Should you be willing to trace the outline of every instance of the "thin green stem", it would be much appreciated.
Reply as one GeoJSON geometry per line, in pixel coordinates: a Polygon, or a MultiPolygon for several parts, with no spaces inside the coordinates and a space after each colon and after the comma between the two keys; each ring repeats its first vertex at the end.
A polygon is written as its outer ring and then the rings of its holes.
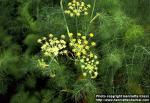
{"type": "Polygon", "coordinates": [[[145,47],[141,46],[135,46],[142,49],[146,52],[147,52],[148,55],[150,55],[150,51],[148,51],[145,47]]]}
{"type": "Polygon", "coordinates": [[[76,15],[76,30],[78,34],[78,19],[76,15]]]}
{"type": "Polygon", "coordinates": [[[92,8],[91,20],[93,17],[95,8],[96,2],[96,0],[94,0],[93,9],[92,8]]]}
{"type": "Polygon", "coordinates": [[[70,33],[69,30],[66,18],[64,11],[63,2],[63,0],[61,0],[60,3],[61,8],[63,15],[66,25],[67,33],[70,33]]]}
{"type": "Polygon", "coordinates": [[[135,45],[134,50],[132,57],[132,67],[130,73],[131,78],[133,73],[132,70],[133,72],[134,61],[135,55],[137,48],[135,45]]]}
{"type": "Polygon", "coordinates": [[[96,2],[96,0],[94,0],[93,8],[92,11],[90,19],[90,22],[87,28],[87,30],[85,35],[87,35],[87,34],[89,30],[90,26],[94,13],[96,2]]]}
{"type": "Polygon", "coordinates": [[[95,16],[91,19],[90,24],[98,17],[101,15],[98,13],[97,12],[96,16],[95,16]]]}

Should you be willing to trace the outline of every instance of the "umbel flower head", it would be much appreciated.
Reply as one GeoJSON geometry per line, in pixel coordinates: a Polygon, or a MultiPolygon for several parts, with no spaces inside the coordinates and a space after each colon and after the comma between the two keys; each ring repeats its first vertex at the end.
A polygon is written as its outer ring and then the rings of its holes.
{"type": "Polygon", "coordinates": [[[48,38],[44,37],[43,37],[40,39],[38,39],[38,43],[41,43],[42,44],[41,49],[44,55],[45,56],[54,57],[60,55],[58,54],[62,54],[68,52],[64,49],[66,48],[66,43],[64,39],[66,37],[63,35],[61,35],[61,39],[56,38],[58,37],[53,37],[53,34],[49,34],[49,37],[48,38]]]}
{"type": "Polygon", "coordinates": [[[45,60],[42,58],[43,59],[38,59],[38,62],[37,60],[38,65],[42,71],[43,73],[44,74],[49,75],[51,77],[55,77],[55,68],[51,67],[53,66],[48,64],[50,63],[45,62],[47,61],[45,60]]]}
{"type": "Polygon", "coordinates": [[[66,43],[64,39],[65,39],[65,35],[61,35],[61,39],[59,39],[53,36],[53,34],[49,34],[49,36],[47,37],[43,37],[40,39],[38,39],[38,43],[42,44],[41,48],[42,54],[43,52],[44,57],[40,59],[38,59],[38,66],[42,69],[43,73],[47,73],[45,74],[50,73],[47,75],[50,75],[50,77],[55,77],[55,70],[56,68],[52,66],[54,65],[55,67],[55,64],[58,64],[54,57],[58,56],[60,54],[66,54],[67,52],[67,50],[65,50],[66,46],[66,43]],[[52,64],[46,63],[49,61],[45,60],[44,56],[45,57],[49,57],[51,58],[50,60],[52,64]]]}
{"type": "Polygon", "coordinates": [[[38,66],[43,69],[49,66],[48,64],[45,64],[47,63],[43,60],[45,59],[38,59],[38,66]]]}
{"type": "MultiPolygon", "coordinates": [[[[96,45],[96,43],[94,42],[89,43],[91,42],[89,42],[87,36],[80,34],[82,33],[77,33],[76,37],[77,36],[76,38],[75,35],[73,33],[69,33],[70,41],[70,43],[69,44],[72,49],[72,50],[75,54],[78,58],[79,57],[83,55],[87,55],[89,52],[91,47],[97,46],[96,45]]],[[[90,38],[91,36],[89,34],[90,38]]],[[[94,33],[93,35],[92,38],[94,35],[94,33]]],[[[90,33],[91,35],[92,33],[90,33]]]]}
{"type": "Polygon", "coordinates": [[[68,3],[68,8],[69,9],[65,10],[65,13],[71,16],[71,17],[76,16],[80,16],[81,14],[86,15],[88,15],[88,9],[92,7],[91,6],[90,4],[84,4],[86,3],[81,0],[72,0],[72,1],[68,3]]]}
{"type": "Polygon", "coordinates": [[[87,76],[87,74],[89,74],[91,78],[96,78],[98,74],[97,69],[99,68],[97,66],[99,63],[97,56],[93,53],[91,51],[90,54],[85,55],[87,56],[83,56],[80,58],[80,62],[81,68],[83,72],[83,76],[87,76]]]}
{"type": "Polygon", "coordinates": [[[97,69],[98,69],[97,66],[99,64],[98,57],[92,52],[91,51],[91,47],[97,46],[96,45],[96,43],[94,42],[89,43],[91,42],[87,40],[90,40],[88,39],[94,37],[94,34],[92,33],[89,34],[89,36],[82,35],[81,33],[77,33],[75,36],[73,33],[69,33],[70,41],[70,43],[69,44],[72,49],[72,51],[75,55],[77,63],[78,61],[80,65],[83,72],[83,76],[87,76],[87,74],[90,74],[91,78],[96,78],[98,74],[97,69]]]}

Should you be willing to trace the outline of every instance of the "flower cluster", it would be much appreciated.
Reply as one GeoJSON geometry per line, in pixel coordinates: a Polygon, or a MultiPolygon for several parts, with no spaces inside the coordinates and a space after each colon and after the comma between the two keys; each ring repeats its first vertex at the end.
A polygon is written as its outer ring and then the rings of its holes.
{"type": "Polygon", "coordinates": [[[84,15],[88,15],[88,9],[92,7],[91,6],[90,4],[86,5],[82,0],[72,0],[72,1],[68,3],[68,10],[65,10],[65,13],[71,16],[71,17],[76,16],[80,16],[82,12],[84,15]]]}
{"type": "Polygon", "coordinates": [[[50,69],[51,67],[51,65],[47,65],[49,64],[42,58],[43,59],[38,59],[37,63],[38,61],[38,66],[41,68],[43,73],[45,74],[46,73],[47,75],[47,71],[49,71],[48,75],[51,77],[55,77],[55,73],[54,69],[50,69]]]}
{"type": "MultiPolygon", "coordinates": [[[[56,66],[59,65],[59,64],[56,58],[54,57],[56,57],[61,54],[61,55],[66,54],[66,56],[70,56],[68,55],[70,52],[73,58],[74,59],[70,58],[73,60],[79,65],[82,71],[84,77],[88,77],[95,78],[97,77],[98,73],[97,71],[99,62],[98,59],[97,55],[93,52],[92,51],[92,47],[96,47],[96,43],[90,40],[95,36],[93,35],[95,34],[91,33],[87,36],[84,35],[80,33],[78,33],[74,35],[73,33],[68,33],[69,39],[69,48],[71,48],[71,51],[67,50],[66,48],[67,44],[66,46],[65,36],[63,35],[61,35],[61,39],[57,39],[59,38],[53,36],[53,34],[49,34],[48,39],[47,37],[43,37],[40,39],[38,39],[38,43],[42,44],[41,49],[41,50],[45,58],[44,60],[43,58],[38,60],[39,67],[41,67],[47,74],[48,72],[51,77],[54,77],[56,72],[56,66]],[[47,57],[50,57],[51,61],[47,60],[47,57]],[[46,68],[48,69],[43,69],[46,68]]],[[[90,4],[84,4],[86,3],[82,1],[84,0],[70,0],[72,1],[68,3],[67,10],[64,11],[64,13],[70,15],[71,17],[75,16],[77,17],[81,15],[88,15],[88,9],[92,7],[91,6],[90,4]]],[[[69,32],[68,27],[67,30],[69,32]]],[[[63,7],[62,8],[63,10],[63,7]]]]}
{"type": "MultiPolygon", "coordinates": [[[[41,49],[42,52],[45,57],[50,57],[51,59],[51,63],[54,64],[56,63],[57,65],[57,62],[54,57],[58,56],[59,54],[63,54],[62,55],[67,53],[67,50],[65,50],[66,46],[66,41],[63,39],[65,39],[65,35],[61,35],[61,39],[57,39],[59,38],[53,36],[53,34],[49,34],[49,36],[47,37],[43,37],[40,39],[38,39],[38,43],[42,44],[41,49]]],[[[38,61],[38,65],[42,70],[43,68],[43,73],[45,73],[46,71],[46,74],[48,70],[49,72],[48,76],[49,74],[50,76],[53,77],[55,76],[55,70],[56,68],[52,66],[54,65],[49,65],[49,63],[48,63],[42,58],[43,59],[39,59],[38,61]]]]}
{"type": "Polygon", "coordinates": [[[65,36],[63,35],[61,35],[61,39],[59,41],[57,37],[53,37],[53,34],[49,34],[49,38],[43,37],[41,38],[43,39],[38,39],[38,43],[44,44],[41,46],[42,51],[44,55],[45,56],[54,57],[55,56],[59,56],[57,55],[67,53],[67,50],[65,50],[66,46],[66,43],[64,39],[65,39],[65,36]]]}
{"type": "MultiPolygon", "coordinates": [[[[80,57],[82,55],[86,55],[87,54],[87,50],[88,52],[91,46],[95,46],[97,44],[95,42],[91,42],[91,44],[88,42],[90,41],[88,41],[86,36],[81,34],[82,33],[77,33],[77,38],[73,36],[75,35],[73,33],[69,33],[70,41],[69,45],[73,48],[72,51],[77,55],[75,56],[80,57]]],[[[92,33],[89,35],[94,35],[92,33]]]]}
{"type": "Polygon", "coordinates": [[[75,54],[76,58],[77,56],[76,61],[79,61],[80,62],[83,73],[83,76],[87,76],[87,74],[88,72],[91,76],[91,78],[96,78],[98,74],[97,71],[97,66],[99,63],[97,59],[97,56],[93,53],[91,52],[90,48],[96,45],[96,43],[94,42],[89,42],[90,37],[91,38],[95,35],[92,33],[89,34],[89,38],[87,36],[80,34],[82,33],[77,33],[77,35],[72,34],[74,33],[69,33],[70,41],[70,43],[69,44],[72,49],[72,52],[75,54]],[[75,37],[76,36],[78,37],[75,37]]]}
{"type": "Polygon", "coordinates": [[[91,52],[91,53],[85,56],[82,56],[82,58],[80,58],[80,62],[83,73],[83,76],[87,76],[87,74],[90,74],[91,78],[96,78],[98,74],[97,69],[99,68],[97,66],[99,63],[97,56],[91,52]]]}
{"type": "MultiPolygon", "coordinates": [[[[90,33],[89,36],[82,35],[81,33],[77,33],[75,36],[73,33],[69,33],[69,38],[70,40],[69,45],[71,48],[75,58],[73,59],[78,62],[79,62],[81,68],[83,73],[83,76],[87,76],[89,74],[91,78],[96,78],[98,74],[97,69],[98,69],[97,66],[99,64],[98,57],[91,51],[91,47],[97,46],[95,42],[91,42],[90,39],[95,36],[94,35],[93,33],[90,33]]],[[[54,57],[59,55],[60,54],[67,54],[68,52],[69,51],[65,49],[66,47],[65,36],[63,35],[61,35],[61,39],[59,39],[53,36],[53,34],[49,34],[48,38],[44,37],[43,37],[37,41],[42,44],[41,49],[42,53],[47,57],[54,57]]],[[[43,68],[47,68],[50,66],[43,60],[45,59],[40,59],[42,60],[38,60],[39,67],[40,66],[43,70],[43,68]]],[[[54,75],[54,71],[52,72],[51,70],[50,74],[53,76],[54,75]]]]}
{"type": "Polygon", "coordinates": [[[47,63],[43,60],[45,59],[38,59],[38,66],[43,69],[49,66],[48,64],[45,64],[47,63]]]}

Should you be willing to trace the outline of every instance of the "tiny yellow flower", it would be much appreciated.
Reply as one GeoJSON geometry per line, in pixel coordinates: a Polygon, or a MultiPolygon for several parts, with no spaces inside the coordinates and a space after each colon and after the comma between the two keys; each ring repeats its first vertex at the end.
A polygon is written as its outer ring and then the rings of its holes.
{"type": "Polygon", "coordinates": [[[42,43],[42,40],[40,39],[38,39],[38,43],[42,43]]]}
{"type": "Polygon", "coordinates": [[[79,6],[81,4],[78,2],[76,2],[76,5],[79,6]]]}
{"type": "Polygon", "coordinates": [[[83,63],[84,61],[84,59],[82,59],[79,61],[83,63]]]}
{"type": "Polygon", "coordinates": [[[84,15],[88,15],[88,12],[84,12],[84,15]]]}
{"type": "Polygon", "coordinates": [[[56,36],[55,38],[54,36],[53,40],[57,40],[56,36]]]}
{"type": "Polygon", "coordinates": [[[87,57],[83,56],[81,57],[85,59],[87,57]]]}
{"type": "Polygon", "coordinates": [[[73,4],[70,2],[69,1],[68,6],[71,6],[73,4]]]}
{"type": "Polygon", "coordinates": [[[46,37],[43,37],[42,40],[46,40],[46,37]]]}
{"type": "Polygon", "coordinates": [[[61,35],[61,38],[64,39],[65,39],[65,35],[61,35]]]}
{"type": "Polygon", "coordinates": [[[66,45],[61,46],[64,48],[66,48],[66,45]]]}
{"type": "Polygon", "coordinates": [[[72,39],[73,42],[76,42],[76,39],[72,39]]]}
{"type": "Polygon", "coordinates": [[[80,13],[78,12],[75,14],[78,16],[80,16],[80,13]]]}
{"type": "Polygon", "coordinates": [[[89,61],[89,58],[86,58],[86,61],[89,61]]]}
{"type": "Polygon", "coordinates": [[[81,54],[82,53],[78,52],[76,54],[79,58],[81,54]]]}
{"type": "Polygon", "coordinates": [[[56,75],[54,74],[50,74],[50,75],[53,79],[56,75]]]}
{"type": "Polygon", "coordinates": [[[81,2],[81,3],[82,8],[85,4],[84,2],[81,2]]]}
{"type": "Polygon", "coordinates": [[[62,45],[60,44],[57,45],[59,46],[57,47],[62,48],[62,45]]]}
{"type": "Polygon", "coordinates": [[[94,57],[94,54],[92,53],[90,53],[90,58],[94,57]]]}
{"type": "Polygon", "coordinates": [[[49,34],[49,37],[52,38],[53,36],[53,34],[49,34]]]}
{"type": "Polygon", "coordinates": [[[70,33],[68,34],[70,38],[71,37],[73,36],[73,33],[70,33]]]}
{"type": "Polygon", "coordinates": [[[69,14],[70,12],[70,10],[65,10],[64,13],[69,14]]]}
{"type": "Polygon", "coordinates": [[[86,54],[86,50],[84,48],[82,51],[83,54],[86,54]]]}
{"type": "Polygon", "coordinates": [[[89,4],[86,6],[89,8],[91,8],[91,5],[89,4]]]}
{"type": "Polygon", "coordinates": [[[69,9],[73,10],[73,7],[71,6],[69,6],[69,9]]]}
{"type": "Polygon", "coordinates": [[[41,48],[42,50],[46,49],[47,46],[46,45],[42,45],[41,48]]]}
{"type": "Polygon", "coordinates": [[[76,3],[76,0],[71,1],[74,3],[76,3]]]}
{"type": "Polygon", "coordinates": [[[71,5],[75,7],[77,5],[73,4],[71,5]]]}
{"type": "Polygon", "coordinates": [[[97,77],[98,73],[99,72],[94,72],[94,75],[90,78],[94,78],[93,79],[97,77]]]}
{"type": "Polygon", "coordinates": [[[87,77],[87,73],[83,73],[84,78],[86,75],[87,77]]]}
{"type": "Polygon", "coordinates": [[[81,44],[81,39],[78,39],[78,43],[81,44]]]}
{"type": "Polygon", "coordinates": [[[82,12],[79,8],[78,13],[82,12]]]}
{"type": "Polygon", "coordinates": [[[96,64],[99,64],[99,61],[96,61],[96,64]]]}
{"type": "Polygon", "coordinates": [[[77,36],[81,36],[81,33],[77,33],[77,36]]]}
{"type": "MultiPolygon", "coordinates": [[[[67,43],[63,40],[60,40],[60,43],[65,44],[67,43]]],[[[64,37],[63,36],[63,38],[64,38],[64,37]]]]}
{"type": "Polygon", "coordinates": [[[53,45],[55,43],[51,41],[50,44],[51,45],[53,45]]]}
{"type": "Polygon", "coordinates": [[[87,68],[90,70],[94,69],[93,68],[93,66],[89,64],[88,63],[87,68]]]}
{"type": "Polygon", "coordinates": [[[76,14],[78,11],[77,10],[74,10],[72,11],[76,14]]]}
{"type": "Polygon", "coordinates": [[[80,9],[81,11],[83,7],[82,6],[78,8],[80,9]]]}
{"type": "Polygon", "coordinates": [[[60,41],[58,40],[54,41],[58,44],[60,41]]]}
{"type": "Polygon", "coordinates": [[[56,57],[58,55],[58,51],[55,51],[54,54],[56,57]]]}
{"type": "Polygon", "coordinates": [[[67,54],[67,50],[64,50],[63,53],[66,54],[67,54]]]}
{"type": "Polygon", "coordinates": [[[88,50],[90,47],[88,46],[84,46],[86,47],[84,48],[88,50]]]}
{"type": "Polygon", "coordinates": [[[98,58],[95,54],[94,58],[97,59],[98,58]]]}
{"type": "Polygon", "coordinates": [[[92,33],[90,33],[89,36],[92,37],[95,35],[92,33]]]}
{"type": "Polygon", "coordinates": [[[85,8],[83,9],[86,11],[89,9],[85,8]]]}
{"type": "Polygon", "coordinates": [[[76,49],[72,49],[73,52],[76,52],[76,49]]]}
{"type": "Polygon", "coordinates": [[[92,71],[92,70],[90,70],[89,72],[91,75],[92,71]]]}
{"type": "Polygon", "coordinates": [[[46,56],[49,56],[51,54],[48,52],[44,52],[45,57],[46,56]]]}
{"type": "Polygon", "coordinates": [[[85,39],[84,44],[88,44],[88,41],[86,40],[85,39]]]}
{"type": "Polygon", "coordinates": [[[85,65],[81,65],[81,68],[85,68],[85,65]]]}
{"type": "Polygon", "coordinates": [[[75,15],[72,13],[70,13],[70,16],[73,17],[75,15]]]}
{"type": "Polygon", "coordinates": [[[77,46],[80,50],[82,47],[82,45],[77,45],[77,46]]]}
{"type": "Polygon", "coordinates": [[[96,68],[95,66],[95,70],[98,70],[97,66],[96,68]]]}
{"type": "Polygon", "coordinates": [[[86,37],[87,36],[82,36],[82,40],[83,38],[85,41],[86,37]]]}
{"type": "Polygon", "coordinates": [[[96,43],[95,42],[91,42],[91,44],[92,46],[96,46],[96,43]]]}

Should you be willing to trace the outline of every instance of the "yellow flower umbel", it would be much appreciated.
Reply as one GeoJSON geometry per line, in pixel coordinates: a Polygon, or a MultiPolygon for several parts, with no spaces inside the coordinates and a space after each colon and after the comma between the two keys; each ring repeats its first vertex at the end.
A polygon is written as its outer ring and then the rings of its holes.
{"type": "Polygon", "coordinates": [[[81,34],[82,33],[77,33],[77,35],[72,34],[74,33],[69,33],[70,41],[70,43],[69,44],[72,49],[72,51],[74,54],[76,58],[75,57],[75,61],[79,62],[82,70],[83,72],[83,76],[88,76],[88,74],[89,74],[91,78],[96,78],[98,74],[97,69],[98,67],[97,66],[99,63],[97,56],[92,52],[91,52],[90,48],[96,45],[96,43],[94,42],[89,43],[91,42],[87,40],[89,39],[87,38],[91,38],[95,35],[91,33],[90,32],[89,37],[86,36],[81,34]]]}
{"type": "Polygon", "coordinates": [[[53,34],[49,34],[49,37],[48,38],[44,37],[43,38],[38,40],[38,42],[42,44],[41,49],[44,55],[45,56],[54,57],[60,55],[58,54],[63,54],[65,51],[65,53],[68,51],[64,50],[66,47],[66,43],[64,39],[66,37],[63,35],[61,35],[61,39],[59,41],[58,38],[54,37],[53,38],[53,34]]]}
{"type": "Polygon", "coordinates": [[[97,71],[98,67],[96,66],[100,63],[99,62],[96,55],[94,53],[90,52],[90,54],[85,55],[87,56],[82,56],[82,58],[80,58],[80,62],[82,71],[84,71],[83,76],[85,76],[85,73],[90,75],[92,77],[90,78],[94,78],[93,79],[97,77],[98,73],[97,71]]]}
{"type": "Polygon", "coordinates": [[[48,75],[51,77],[55,77],[55,70],[56,68],[52,66],[54,65],[55,67],[55,64],[58,64],[57,60],[54,58],[60,54],[62,54],[62,55],[67,53],[69,51],[65,50],[66,46],[66,43],[64,39],[65,39],[65,35],[61,35],[61,39],[59,39],[53,36],[53,34],[49,34],[49,36],[47,37],[43,37],[40,39],[38,39],[38,43],[42,44],[41,49],[42,52],[44,56],[40,59],[38,59],[38,66],[42,69],[43,73],[49,73],[48,75]],[[46,58],[49,57],[50,57],[49,61],[48,60],[44,58],[45,56],[46,58]],[[49,64],[49,63],[50,60],[50,63],[53,63],[51,64],[49,64]],[[48,71],[50,72],[47,72],[48,71]]]}
{"type": "Polygon", "coordinates": [[[77,36],[76,34],[77,38],[76,36],[75,38],[73,33],[70,33],[68,34],[70,38],[70,43],[68,44],[72,47],[70,48],[74,48],[72,50],[76,55],[78,57],[82,56],[80,55],[85,55],[90,51],[90,47],[95,46],[96,45],[95,41],[94,43],[93,41],[90,46],[88,39],[87,41],[87,36],[80,34],[82,33],[77,33],[77,36]],[[92,46],[93,43],[95,44],[93,45],[92,46]]]}
{"type": "Polygon", "coordinates": [[[86,5],[82,0],[72,0],[72,1],[68,3],[68,10],[65,10],[65,13],[71,16],[71,17],[76,16],[80,16],[81,14],[86,15],[88,15],[88,9],[92,7],[91,6],[90,4],[86,5]]]}
{"type": "Polygon", "coordinates": [[[47,74],[51,77],[55,77],[55,73],[54,70],[49,70],[50,65],[42,58],[43,59],[38,59],[37,64],[38,62],[38,68],[39,66],[43,73],[46,71],[49,71],[49,74],[47,74]]]}
{"type": "Polygon", "coordinates": [[[43,69],[49,66],[48,64],[45,64],[47,63],[43,60],[45,59],[39,59],[38,62],[38,66],[43,69]]]}

